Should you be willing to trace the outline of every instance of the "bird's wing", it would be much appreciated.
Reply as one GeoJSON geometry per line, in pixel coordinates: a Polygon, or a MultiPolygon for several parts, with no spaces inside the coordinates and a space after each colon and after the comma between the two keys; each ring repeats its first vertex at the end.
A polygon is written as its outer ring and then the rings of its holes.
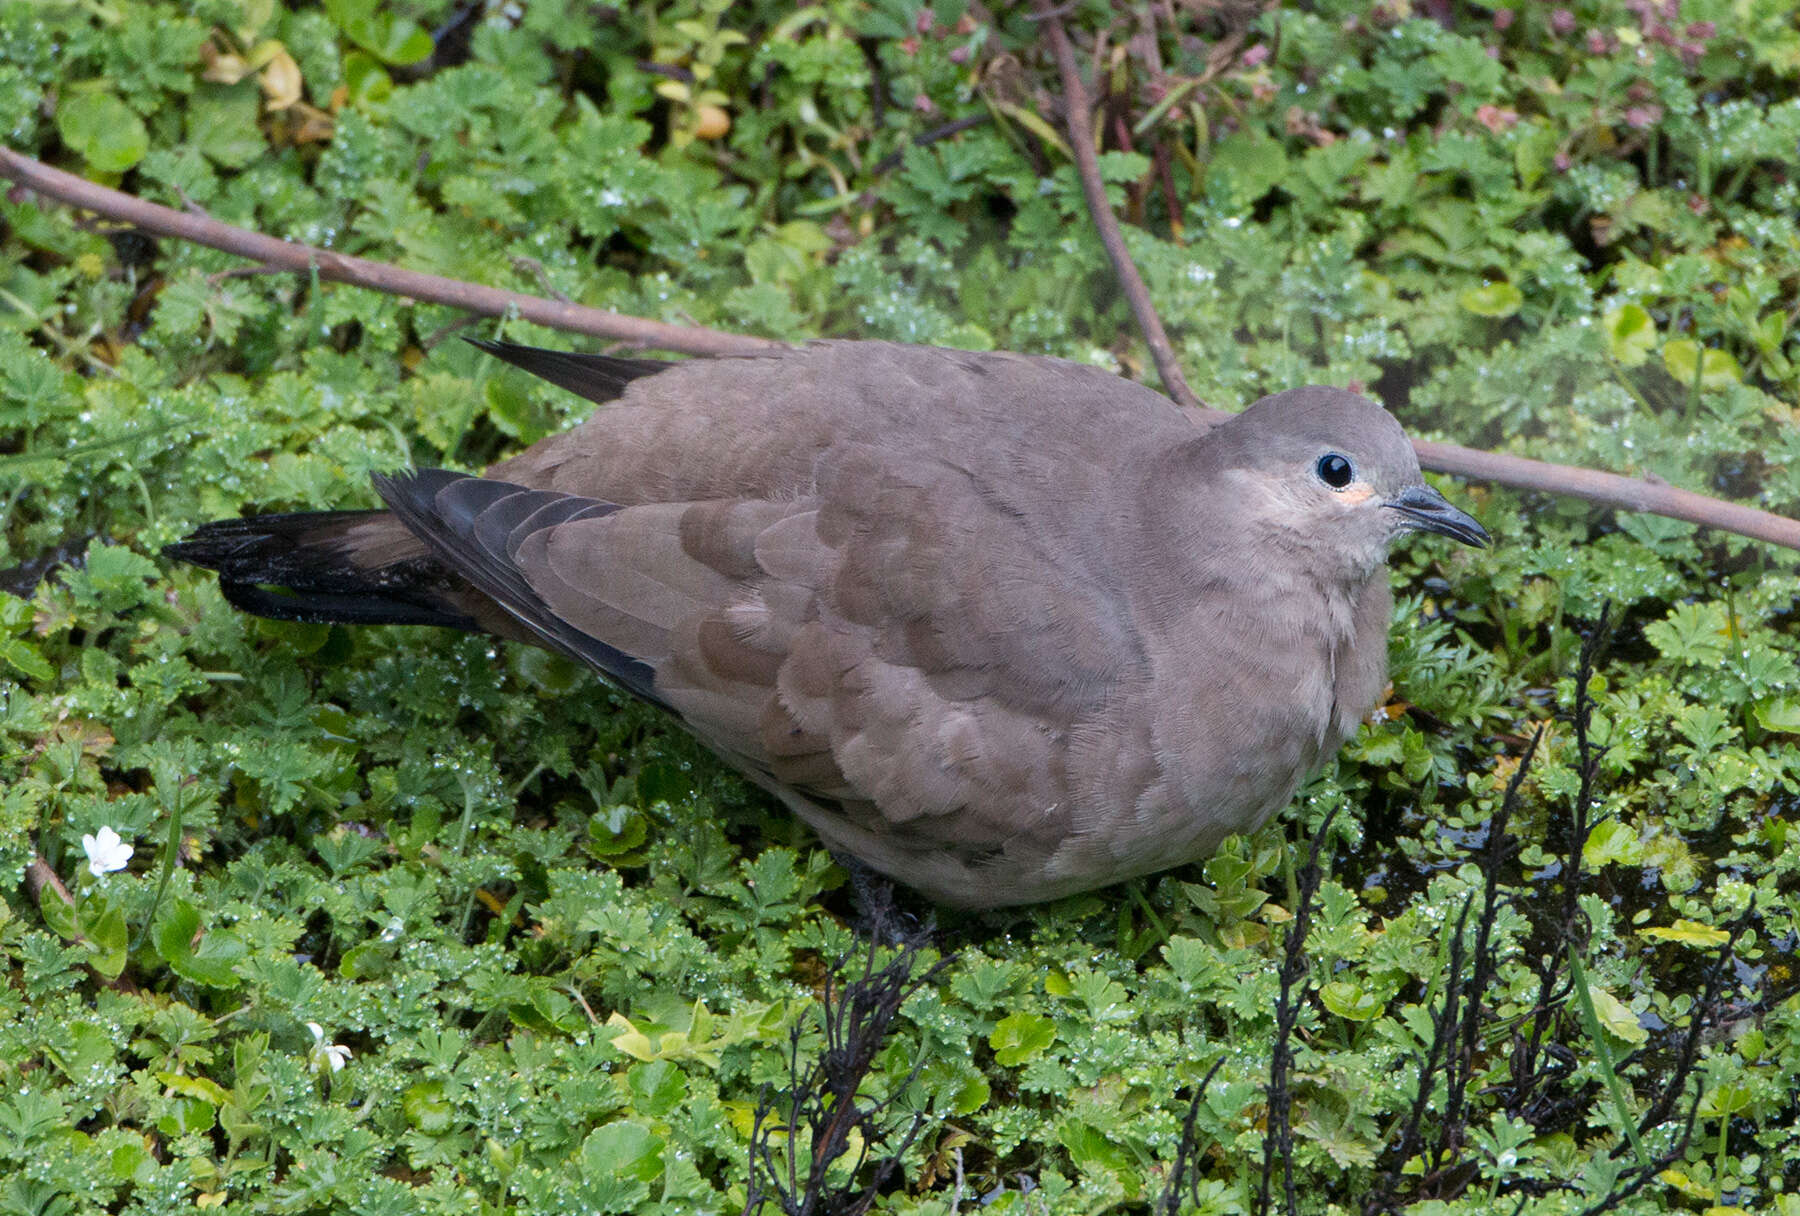
{"type": "Polygon", "coordinates": [[[828,742],[832,757],[852,787],[881,810],[868,826],[890,834],[975,850],[1013,847],[1026,838],[1061,839],[1077,816],[1073,743],[1144,665],[1123,600],[1081,557],[1088,551],[954,464],[939,458],[899,458],[874,447],[840,443],[819,463],[811,518],[796,517],[758,546],[763,567],[814,589],[816,618],[801,627],[780,673],[770,738],[785,731],[828,742]]]}
{"type": "Polygon", "coordinates": [[[821,458],[811,493],[783,499],[736,498],[626,506],[432,470],[382,483],[383,497],[441,558],[543,640],[679,714],[702,738],[778,788],[793,789],[844,817],[848,830],[976,854],[1064,836],[1072,825],[1070,750],[1125,677],[1143,665],[1120,599],[1021,511],[953,465],[845,442],[821,458]]]}

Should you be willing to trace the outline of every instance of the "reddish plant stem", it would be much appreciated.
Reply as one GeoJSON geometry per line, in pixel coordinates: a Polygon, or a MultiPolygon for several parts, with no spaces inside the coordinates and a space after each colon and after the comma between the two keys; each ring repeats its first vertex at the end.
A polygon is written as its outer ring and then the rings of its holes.
{"type": "Polygon", "coordinates": [[[1117,220],[1113,215],[1100,176],[1092,126],[1092,108],[1070,44],[1051,4],[1037,0],[1036,13],[1059,69],[1064,91],[1064,109],[1069,141],[1092,220],[1153,359],[1166,392],[1178,403],[1189,408],[1204,408],[1187,384],[1147,288],[1127,250],[1117,220]]]}
{"type": "Polygon", "coordinates": [[[254,260],[269,268],[302,273],[315,272],[320,278],[453,307],[485,316],[514,316],[543,326],[614,340],[634,346],[698,355],[755,355],[781,346],[769,340],[696,327],[668,324],[428,274],[287,241],[228,225],[207,216],[171,209],[103,187],[0,146],[0,175],[40,194],[130,224],[152,234],[186,240],[254,260]]]}

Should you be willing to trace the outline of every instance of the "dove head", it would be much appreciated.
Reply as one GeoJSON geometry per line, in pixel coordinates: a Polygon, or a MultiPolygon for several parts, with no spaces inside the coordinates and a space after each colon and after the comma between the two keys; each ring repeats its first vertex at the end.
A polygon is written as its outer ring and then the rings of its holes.
{"type": "Polygon", "coordinates": [[[1265,397],[1205,435],[1212,479],[1228,517],[1240,524],[1250,542],[1305,556],[1321,578],[1366,579],[1385,559],[1390,541],[1406,531],[1429,530],[1477,547],[1488,544],[1488,535],[1475,519],[1456,508],[1423,481],[1415,454],[1399,423],[1381,406],[1351,391],[1327,387],[1304,387],[1265,397]]]}

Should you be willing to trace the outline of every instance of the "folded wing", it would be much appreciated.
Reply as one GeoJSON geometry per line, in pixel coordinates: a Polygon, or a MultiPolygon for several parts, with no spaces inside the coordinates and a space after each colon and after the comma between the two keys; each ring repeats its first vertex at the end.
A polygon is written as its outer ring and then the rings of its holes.
{"type": "Polygon", "coordinates": [[[432,469],[378,483],[384,500],[437,557],[497,603],[531,635],[680,715],[694,732],[766,784],[798,792],[815,827],[879,861],[884,851],[960,852],[967,858],[1016,849],[1048,850],[1079,826],[1064,761],[1143,668],[1128,613],[1101,577],[1072,558],[1089,546],[1060,546],[955,464],[848,442],[834,445],[817,463],[811,492],[779,499],[733,498],[626,505],[432,469]]]}

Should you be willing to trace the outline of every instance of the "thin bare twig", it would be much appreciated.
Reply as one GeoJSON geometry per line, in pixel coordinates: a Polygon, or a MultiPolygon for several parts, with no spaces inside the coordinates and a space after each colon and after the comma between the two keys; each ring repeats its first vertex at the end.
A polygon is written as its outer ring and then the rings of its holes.
{"type": "Polygon", "coordinates": [[[1166,392],[1176,402],[1190,409],[1205,408],[1187,384],[1143,279],[1129,256],[1118,224],[1107,201],[1099,170],[1092,129],[1092,109],[1072,50],[1060,20],[1046,0],[1037,0],[1036,13],[1058,66],[1063,85],[1066,125],[1077,169],[1092,220],[1153,359],[1166,392]]]}
{"type": "Polygon", "coordinates": [[[1155,1207],[1156,1216],[1177,1216],[1183,1197],[1190,1199],[1197,1208],[1201,1205],[1198,1174],[1193,1169],[1200,1150],[1196,1130],[1197,1117],[1206,1091],[1228,1057],[1221,1055],[1197,1085],[1189,1104],[1174,1160],[1163,1192],[1155,1207]]]}
{"type": "MultiPolygon", "coordinates": [[[[458,307],[483,316],[515,315],[546,327],[610,339],[634,348],[651,348],[695,355],[751,354],[780,348],[774,341],[702,328],[662,323],[429,275],[287,242],[153,204],[59,171],[0,145],[0,175],[53,199],[165,236],[170,236],[300,272],[316,269],[320,278],[458,307]]],[[[1658,514],[1800,551],[1800,521],[1673,487],[1664,483],[1425,440],[1412,441],[1424,468],[1516,489],[1557,494],[1619,509],[1658,514]]],[[[1196,406],[1196,412],[1209,423],[1221,420],[1229,414],[1196,406]]]]}
{"type": "Polygon", "coordinates": [[[1278,1158],[1281,1163],[1286,1216],[1297,1216],[1298,1208],[1293,1159],[1292,1104],[1292,1077],[1295,1054],[1293,1036],[1309,992],[1309,961],[1305,948],[1321,880],[1320,855],[1338,810],[1335,806],[1325,816],[1312,840],[1307,860],[1298,875],[1292,920],[1289,926],[1278,976],[1280,983],[1267,1103],[1261,1175],[1253,1210],[1257,1216],[1269,1216],[1273,1168],[1278,1158]]]}
{"type": "Polygon", "coordinates": [[[1661,515],[1800,550],[1800,521],[1679,488],[1662,481],[1634,478],[1585,468],[1553,464],[1508,454],[1488,452],[1440,442],[1413,440],[1421,465],[1426,469],[1515,488],[1562,495],[1618,509],[1661,515]]]}
{"type": "Polygon", "coordinates": [[[0,147],[0,175],[43,195],[120,220],[153,234],[187,240],[294,272],[315,271],[320,279],[351,284],[461,309],[486,316],[513,316],[552,328],[626,342],[630,345],[697,355],[745,355],[780,349],[782,344],[745,335],[663,323],[436,276],[282,240],[228,225],[206,216],[177,211],[109,189],[44,164],[5,147],[0,147]]]}

